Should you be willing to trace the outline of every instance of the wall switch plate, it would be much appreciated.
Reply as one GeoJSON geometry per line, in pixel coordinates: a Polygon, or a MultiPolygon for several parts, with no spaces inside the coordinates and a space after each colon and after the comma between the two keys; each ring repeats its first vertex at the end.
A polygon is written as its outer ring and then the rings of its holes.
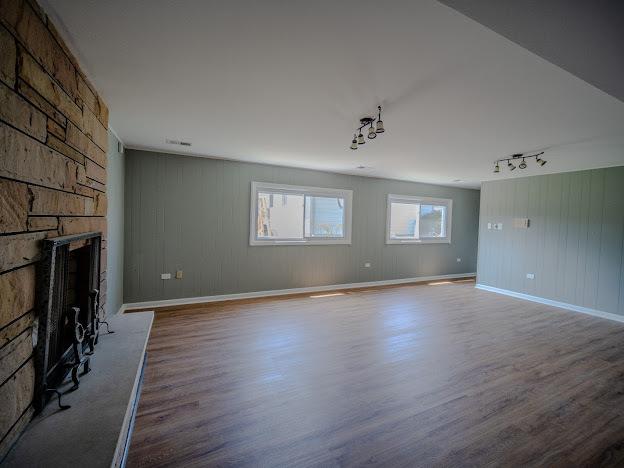
{"type": "Polygon", "coordinates": [[[458,263],[462,261],[462,259],[460,258],[456,258],[456,260],[458,263]]]}
{"type": "Polygon", "coordinates": [[[371,267],[371,263],[368,262],[367,261],[364,265],[365,268],[369,268],[371,267]]]}
{"type": "Polygon", "coordinates": [[[181,270],[177,270],[175,276],[176,279],[182,279],[183,277],[183,271],[181,270]]]}
{"type": "Polygon", "coordinates": [[[526,276],[527,279],[534,279],[534,274],[532,273],[527,273],[526,276]]]}
{"type": "Polygon", "coordinates": [[[162,273],[161,276],[161,280],[170,280],[171,278],[171,273],[162,273]]]}
{"type": "Polygon", "coordinates": [[[492,229],[492,223],[490,222],[488,223],[487,224],[487,229],[490,230],[492,229]]]}

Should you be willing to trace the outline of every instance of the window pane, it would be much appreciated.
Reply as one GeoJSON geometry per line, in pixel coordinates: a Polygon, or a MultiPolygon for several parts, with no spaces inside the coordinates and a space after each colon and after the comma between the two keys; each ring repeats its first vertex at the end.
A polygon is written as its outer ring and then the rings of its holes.
{"type": "Polygon", "coordinates": [[[334,238],[340,238],[344,237],[344,208],[345,204],[343,198],[334,197],[306,196],[305,201],[305,237],[311,237],[334,238]]]}
{"type": "Polygon", "coordinates": [[[258,192],[257,209],[257,239],[303,239],[304,196],[301,194],[291,194],[258,192]]]}
{"type": "Polygon", "coordinates": [[[446,237],[446,206],[421,204],[420,209],[420,225],[419,232],[421,238],[425,238],[446,237]]]}
{"type": "Polygon", "coordinates": [[[420,205],[413,203],[405,203],[391,202],[390,225],[390,238],[397,239],[419,239],[419,215],[420,205]]]}

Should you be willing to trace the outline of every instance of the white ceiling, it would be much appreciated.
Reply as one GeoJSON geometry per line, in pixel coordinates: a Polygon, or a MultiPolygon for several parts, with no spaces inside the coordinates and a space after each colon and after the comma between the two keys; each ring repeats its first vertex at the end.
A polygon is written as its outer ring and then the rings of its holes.
{"type": "Polygon", "coordinates": [[[514,0],[510,1],[492,0],[440,0],[440,1],[536,54],[624,102],[624,55],[623,51],[624,37],[624,3],[620,0],[514,0]]]}
{"type": "Polygon", "coordinates": [[[299,1],[111,0],[104,1],[50,0],[44,3],[60,25],[87,72],[110,107],[111,124],[128,147],[141,148],[442,184],[478,187],[481,181],[506,177],[624,165],[624,103],[603,92],[452,9],[432,0],[406,1],[299,1]],[[358,118],[372,112],[382,104],[387,133],[354,152],[348,148],[358,118]],[[493,160],[517,152],[528,152],[546,148],[547,166],[492,174],[493,160]],[[164,143],[166,138],[193,142],[189,150],[164,143]]]}

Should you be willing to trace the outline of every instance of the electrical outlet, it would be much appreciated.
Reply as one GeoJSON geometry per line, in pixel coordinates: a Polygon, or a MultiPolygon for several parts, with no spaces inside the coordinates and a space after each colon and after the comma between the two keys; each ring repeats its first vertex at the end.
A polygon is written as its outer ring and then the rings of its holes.
{"type": "Polygon", "coordinates": [[[367,261],[364,265],[365,268],[369,268],[371,267],[371,263],[368,262],[367,261]]]}
{"type": "Polygon", "coordinates": [[[161,276],[161,280],[170,280],[171,278],[171,273],[162,273],[161,276]]]}
{"type": "Polygon", "coordinates": [[[458,263],[462,261],[462,259],[460,258],[456,258],[456,260],[458,263]]]}
{"type": "Polygon", "coordinates": [[[532,273],[527,273],[526,276],[527,279],[534,279],[534,274],[532,273]]]}
{"type": "Polygon", "coordinates": [[[181,270],[177,270],[175,276],[176,279],[182,279],[183,277],[183,271],[181,270]]]}

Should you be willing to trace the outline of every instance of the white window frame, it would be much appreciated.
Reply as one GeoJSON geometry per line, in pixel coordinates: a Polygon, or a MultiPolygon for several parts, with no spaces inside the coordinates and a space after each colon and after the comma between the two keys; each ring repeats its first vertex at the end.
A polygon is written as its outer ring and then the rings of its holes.
{"type": "Polygon", "coordinates": [[[258,182],[253,181],[251,185],[250,226],[250,237],[249,241],[251,246],[284,245],[332,245],[334,244],[351,245],[352,219],[352,202],[353,192],[349,190],[290,185],[258,182]],[[293,194],[300,194],[325,197],[340,197],[345,200],[344,213],[344,237],[340,238],[319,238],[321,237],[298,239],[285,240],[271,239],[257,239],[257,202],[258,198],[257,193],[263,191],[269,191],[274,193],[293,194]]]}
{"type": "Polygon", "coordinates": [[[452,219],[452,199],[435,198],[392,194],[388,194],[387,199],[386,234],[386,244],[428,244],[451,243],[452,219]],[[442,238],[433,238],[435,237],[416,239],[398,239],[390,237],[391,227],[391,204],[394,203],[424,204],[443,205],[447,207],[446,221],[446,237],[442,238]]]}

